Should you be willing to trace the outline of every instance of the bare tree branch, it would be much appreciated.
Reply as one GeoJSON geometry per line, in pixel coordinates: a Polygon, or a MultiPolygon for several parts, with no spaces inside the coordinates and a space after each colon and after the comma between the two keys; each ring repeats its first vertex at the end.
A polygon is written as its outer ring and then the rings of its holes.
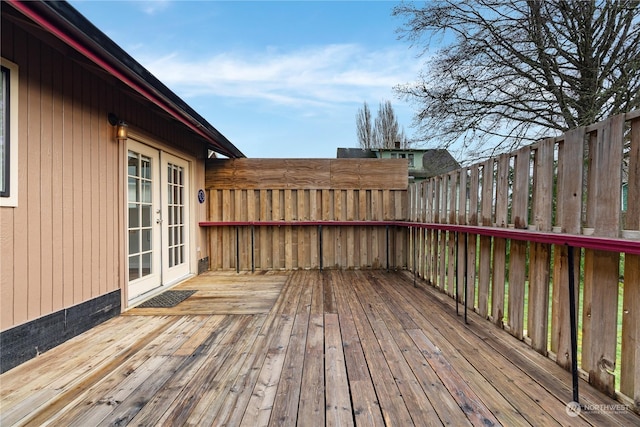
{"type": "Polygon", "coordinates": [[[540,138],[560,133],[577,126],[587,125],[613,115],[640,107],[640,0],[440,0],[427,2],[422,8],[413,3],[403,3],[394,9],[394,15],[408,18],[400,34],[413,45],[421,48],[420,55],[425,56],[433,40],[450,42],[427,59],[426,67],[415,82],[396,86],[396,90],[402,98],[414,102],[418,108],[414,122],[423,139],[442,147],[460,146],[464,152],[477,154],[513,148],[540,138]]]}
{"type": "Polygon", "coordinates": [[[371,117],[371,113],[368,106],[366,102],[364,102],[363,108],[358,111],[356,118],[357,134],[360,147],[364,149],[369,149],[373,147],[373,131],[371,117]]]}
{"type": "Polygon", "coordinates": [[[359,110],[356,118],[356,122],[359,144],[362,149],[380,148],[394,148],[396,141],[400,143],[401,147],[406,148],[410,144],[403,129],[400,130],[395,112],[390,101],[385,101],[380,103],[377,117],[373,123],[371,120],[371,114],[367,104],[365,101],[363,108],[359,110]]]}

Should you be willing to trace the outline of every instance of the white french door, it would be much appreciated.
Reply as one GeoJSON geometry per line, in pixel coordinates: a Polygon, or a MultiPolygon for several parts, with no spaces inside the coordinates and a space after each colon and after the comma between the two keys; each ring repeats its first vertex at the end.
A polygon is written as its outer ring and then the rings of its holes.
{"type": "Polygon", "coordinates": [[[189,238],[188,219],[190,215],[189,206],[186,199],[187,194],[190,194],[188,190],[188,180],[189,162],[166,153],[161,152],[161,163],[164,173],[161,173],[161,187],[163,191],[163,201],[161,210],[162,238],[162,258],[163,284],[172,284],[190,274],[189,251],[189,238]]]}
{"type": "Polygon", "coordinates": [[[129,280],[128,291],[129,301],[161,286],[173,283],[190,274],[189,243],[189,206],[187,199],[189,179],[189,163],[182,159],[129,139],[127,157],[127,246],[128,250],[127,259],[129,280]]]}

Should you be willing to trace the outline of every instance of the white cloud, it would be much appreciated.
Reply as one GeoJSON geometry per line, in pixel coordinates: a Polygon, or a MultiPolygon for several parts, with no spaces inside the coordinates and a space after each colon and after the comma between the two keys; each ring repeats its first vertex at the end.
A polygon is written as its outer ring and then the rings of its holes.
{"type": "Polygon", "coordinates": [[[168,8],[171,1],[169,0],[137,0],[133,3],[147,15],[153,15],[157,13],[165,10],[168,8]]]}
{"type": "Polygon", "coordinates": [[[419,64],[409,52],[393,48],[371,51],[354,44],[335,44],[286,52],[269,49],[265,52],[255,53],[246,52],[240,53],[228,52],[196,58],[190,58],[178,53],[152,58],[141,58],[141,62],[157,77],[171,88],[187,97],[193,97],[202,95],[244,99],[257,99],[277,104],[297,107],[326,106],[336,104],[388,99],[393,86],[414,79],[417,74],[419,64]]]}

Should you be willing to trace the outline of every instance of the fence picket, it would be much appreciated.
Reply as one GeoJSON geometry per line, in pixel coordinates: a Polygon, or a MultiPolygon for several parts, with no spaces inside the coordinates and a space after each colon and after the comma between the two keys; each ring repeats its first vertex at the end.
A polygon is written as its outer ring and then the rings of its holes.
{"type": "MultiPolygon", "coordinates": [[[[528,335],[531,340],[531,346],[539,352],[546,355],[547,350],[549,297],[550,265],[551,245],[542,243],[532,243],[530,247],[530,267],[528,318],[527,329],[528,335]]],[[[554,146],[555,140],[547,139],[540,143],[535,153],[533,185],[532,192],[532,220],[536,230],[547,232],[551,231],[552,215],[553,175],[554,171],[553,164],[554,146]]]]}
{"type": "MultiPolygon", "coordinates": [[[[619,253],[586,249],[584,265],[583,326],[583,337],[582,368],[589,373],[589,382],[611,396],[615,396],[615,388],[613,372],[616,359],[616,351],[619,263],[619,253]]],[[[589,147],[588,181],[590,185],[587,195],[587,224],[593,226],[595,235],[618,238],[621,196],[621,173],[623,146],[624,115],[618,115],[606,120],[591,136],[589,147]]]]}
{"type": "MultiPolygon", "coordinates": [[[[493,322],[497,325],[503,327],[504,313],[505,281],[505,276],[502,272],[506,272],[506,259],[507,241],[503,238],[494,238],[494,250],[492,284],[492,304],[491,317],[493,322]]],[[[501,155],[498,159],[497,165],[496,188],[495,220],[498,227],[507,227],[508,205],[509,169],[509,155],[501,155]]]]}
{"type": "MultiPolygon", "coordinates": [[[[491,274],[491,264],[492,254],[491,252],[492,240],[490,236],[480,236],[479,272],[478,295],[478,312],[482,317],[487,318],[489,313],[489,289],[491,274]]],[[[494,171],[494,164],[493,159],[489,159],[483,163],[482,172],[481,214],[481,225],[486,226],[491,226],[493,222],[492,218],[494,171]]]]}

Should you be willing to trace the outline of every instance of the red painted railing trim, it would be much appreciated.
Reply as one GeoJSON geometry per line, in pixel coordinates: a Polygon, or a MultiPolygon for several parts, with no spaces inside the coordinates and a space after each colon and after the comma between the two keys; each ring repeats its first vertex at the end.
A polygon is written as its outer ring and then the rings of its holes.
{"type": "Polygon", "coordinates": [[[362,221],[303,220],[299,221],[227,221],[199,222],[200,227],[241,226],[385,226],[404,227],[459,232],[492,237],[557,245],[566,245],[590,249],[640,255],[640,240],[631,240],[627,239],[580,235],[561,233],[534,231],[526,229],[520,229],[447,224],[400,221],[362,221]]]}

